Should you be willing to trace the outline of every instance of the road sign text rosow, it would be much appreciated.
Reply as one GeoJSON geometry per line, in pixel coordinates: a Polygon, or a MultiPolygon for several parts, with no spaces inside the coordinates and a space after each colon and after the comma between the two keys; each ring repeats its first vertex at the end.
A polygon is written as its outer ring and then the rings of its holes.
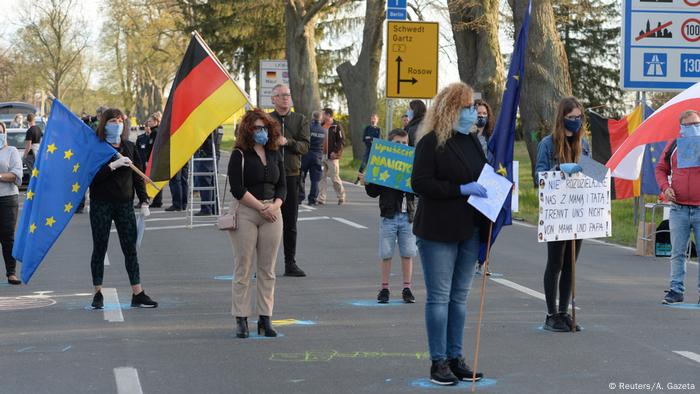
{"type": "Polygon", "coordinates": [[[387,66],[386,79],[387,98],[433,98],[437,92],[438,78],[438,56],[439,24],[432,22],[397,22],[389,21],[388,25],[387,38],[387,66]]]}

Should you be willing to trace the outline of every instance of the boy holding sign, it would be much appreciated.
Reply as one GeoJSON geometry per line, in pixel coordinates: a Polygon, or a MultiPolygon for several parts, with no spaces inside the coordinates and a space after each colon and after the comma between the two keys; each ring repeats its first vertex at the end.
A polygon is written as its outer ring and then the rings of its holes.
{"type": "MultiPolygon", "coordinates": [[[[389,281],[392,259],[397,241],[398,243],[402,262],[403,282],[402,298],[405,303],[415,303],[415,298],[411,292],[412,270],[412,259],[417,254],[415,237],[412,231],[412,226],[415,210],[415,195],[404,191],[370,183],[365,184],[365,178],[364,173],[359,173],[358,177],[365,185],[366,193],[373,198],[379,197],[380,217],[379,237],[380,241],[379,246],[381,277],[381,288],[377,298],[378,303],[388,303],[390,298],[389,281]]],[[[408,145],[408,133],[401,129],[394,129],[389,133],[388,138],[390,142],[408,145]]]]}

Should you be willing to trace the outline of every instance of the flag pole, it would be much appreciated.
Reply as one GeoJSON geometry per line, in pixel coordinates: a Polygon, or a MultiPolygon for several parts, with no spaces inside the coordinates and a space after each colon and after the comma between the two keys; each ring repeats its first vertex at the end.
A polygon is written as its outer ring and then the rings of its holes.
{"type": "Polygon", "coordinates": [[[215,54],[201,36],[195,29],[191,34],[202,46],[205,50],[212,58],[220,69],[234,84],[239,91],[243,94],[247,101],[248,105],[252,105],[251,100],[247,92],[241,88],[235,80],[234,80],[215,54]]]}
{"type": "Polygon", "coordinates": [[[474,363],[472,379],[472,387],[471,391],[475,393],[476,387],[476,378],[480,346],[480,338],[485,298],[486,283],[488,268],[492,234],[493,228],[493,222],[490,221],[488,239],[486,246],[486,252],[484,266],[484,272],[482,276],[480,303],[480,308],[477,326],[476,343],[476,347],[474,357],[474,363]]]}
{"type": "Polygon", "coordinates": [[[571,258],[572,270],[572,286],[571,293],[572,299],[571,297],[572,309],[572,322],[571,333],[576,331],[576,321],[575,286],[575,277],[576,270],[575,272],[576,262],[576,239],[573,239],[571,244],[572,248],[571,258]]]}

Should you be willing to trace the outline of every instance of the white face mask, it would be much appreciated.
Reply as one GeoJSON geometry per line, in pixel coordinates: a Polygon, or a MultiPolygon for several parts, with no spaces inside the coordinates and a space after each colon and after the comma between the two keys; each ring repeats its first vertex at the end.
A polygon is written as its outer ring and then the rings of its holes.
{"type": "Polygon", "coordinates": [[[3,148],[5,146],[6,140],[6,133],[0,133],[0,148],[3,148]]]}

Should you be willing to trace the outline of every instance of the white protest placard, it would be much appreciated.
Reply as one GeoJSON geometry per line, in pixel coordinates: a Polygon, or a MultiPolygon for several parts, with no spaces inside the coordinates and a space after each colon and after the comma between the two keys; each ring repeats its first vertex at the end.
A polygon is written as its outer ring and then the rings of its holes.
{"type": "Polygon", "coordinates": [[[610,176],[609,171],[602,183],[580,173],[569,176],[560,171],[539,172],[539,182],[538,193],[540,204],[538,226],[538,242],[544,242],[609,237],[612,233],[610,190],[610,176]]]}
{"type": "Polygon", "coordinates": [[[499,214],[512,187],[512,183],[506,178],[496,173],[493,168],[489,164],[485,164],[479,177],[477,182],[487,190],[487,198],[478,197],[472,194],[468,199],[468,203],[478,210],[493,222],[495,222],[499,214]]]}

